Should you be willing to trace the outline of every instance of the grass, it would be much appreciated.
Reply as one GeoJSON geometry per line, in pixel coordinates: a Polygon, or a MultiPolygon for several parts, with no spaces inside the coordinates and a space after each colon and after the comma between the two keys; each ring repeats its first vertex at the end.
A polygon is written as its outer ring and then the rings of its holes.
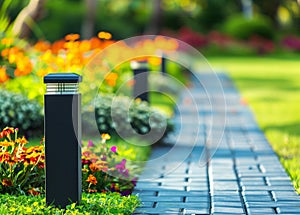
{"type": "Polygon", "coordinates": [[[159,110],[163,113],[167,115],[168,117],[172,117],[173,116],[176,103],[177,100],[178,99],[173,96],[159,93],[155,92],[151,92],[153,93],[150,93],[150,100],[151,106],[159,110]]]}
{"type": "Polygon", "coordinates": [[[300,193],[300,112],[300,77],[299,73],[300,63],[300,55],[272,55],[274,56],[256,57],[211,57],[207,59],[214,68],[222,68],[226,70],[233,79],[237,87],[241,92],[243,98],[248,102],[256,117],[258,124],[264,132],[267,138],[278,155],[283,165],[289,174],[298,193],[300,193]]]}

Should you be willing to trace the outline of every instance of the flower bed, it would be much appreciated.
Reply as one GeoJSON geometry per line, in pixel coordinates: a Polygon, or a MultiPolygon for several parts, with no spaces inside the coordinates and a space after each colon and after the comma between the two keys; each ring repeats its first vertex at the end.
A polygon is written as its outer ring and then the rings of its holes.
{"type": "MultiPolygon", "coordinates": [[[[120,151],[119,147],[115,145],[110,146],[105,142],[111,138],[108,134],[102,134],[99,142],[89,141],[82,147],[82,186],[84,191],[82,204],[78,205],[74,204],[68,206],[66,210],[62,209],[56,209],[52,207],[45,207],[45,200],[44,196],[45,192],[45,174],[44,169],[45,159],[43,139],[41,145],[26,147],[28,140],[24,137],[19,137],[17,128],[6,127],[0,133],[0,202],[3,202],[0,207],[0,214],[10,214],[21,209],[34,214],[54,213],[59,214],[88,214],[96,209],[100,214],[131,214],[139,204],[138,197],[130,195],[134,187],[137,180],[137,172],[136,167],[129,166],[126,159],[118,154],[125,154],[120,151]],[[17,199],[19,201],[10,204],[8,203],[17,199]]],[[[130,159],[134,158],[131,155],[130,159]]]]}
{"type": "MultiPolygon", "coordinates": [[[[0,179],[0,193],[19,194],[28,194],[35,195],[44,194],[44,183],[45,179],[44,166],[45,155],[43,141],[40,146],[32,146],[27,148],[25,144],[29,143],[25,137],[18,137],[18,129],[7,127],[0,132],[0,172],[1,170],[0,179]]],[[[95,144],[90,140],[87,145],[82,147],[82,169],[83,175],[82,179],[83,185],[83,190],[89,193],[102,192],[118,192],[123,195],[127,195],[131,194],[137,180],[136,176],[126,164],[127,160],[119,156],[117,146],[110,147],[105,143],[111,137],[107,134],[102,134],[100,143],[95,144]]]]}

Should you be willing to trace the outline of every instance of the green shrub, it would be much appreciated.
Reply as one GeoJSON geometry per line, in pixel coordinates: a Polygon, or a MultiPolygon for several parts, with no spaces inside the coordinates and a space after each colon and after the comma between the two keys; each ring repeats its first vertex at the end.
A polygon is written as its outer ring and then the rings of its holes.
{"type": "Polygon", "coordinates": [[[173,95],[175,96],[179,94],[181,89],[182,89],[182,85],[178,84],[180,80],[176,79],[173,77],[165,76],[157,74],[150,73],[149,78],[149,85],[150,91],[160,92],[160,93],[164,94],[173,95]]]}
{"type": "MultiPolygon", "coordinates": [[[[98,97],[95,103],[95,113],[90,112],[93,108],[90,107],[85,110],[83,114],[83,132],[89,133],[89,129],[91,121],[95,119],[88,117],[92,114],[95,114],[97,126],[100,133],[108,133],[112,134],[117,133],[127,137],[134,136],[134,131],[139,134],[144,135],[148,137],[146,134],[149,132],[153,135],[157,134],[158,135],[165,129],[163,135],[160,139],[164,137],[173,130],[173,126],[166,116],[161,113],[153,108],[146,102],[138,100],[133,100],[128,97],[122,96],[117,96],[110,94],[106,94],[98,97]]],[[[153,139],[149,137],[149,140],[153,139]]]]}
{"type": "Polygon", "coordinates": [[[106,215],[121,214],[128,215],[133,213],[136,207],[138,207],[140,204],[138,197],[133,195],[124,197],[117,193],[103,193],[89,194],[83,193],[82,200],[79,205],[74,203],[67,206],[66,209],[62,209],[56,208],[52,206],[46,206],[45,196],[26,196],[22,195],[18,196],[10,195],[6,194],[6,195],[0,194],[0,214],[3,215],[19,214],[23,214],[46,215],[44,214],[69,215],[73,214],[80,215],[98,215],[96,214],[106,215]]]}
{"type": "Polygon", "coordinates": [[[248,39],[252,36],[255,35],[268,39],[272,39],[274,35],[274,30],[273,30],[271,21],[266,17],[262,16],[256,16],[251,19],[246,19],[244,16],[240,15],[235,15],[228,19],[224,25],[224,32],[236,38],[241,39],[248,39]]]}
{"type": "Polygon", "coordinates": [[[42,108],[37,102],[31,101],[21,95],[2,90],[0,90],[0,130],[8,126],[19,128],[20,132],[27,135],[37,134],[39,132],[43,129],[43,121],[42,108]]]}
{"type": "Polygon", "coordinates": [[[113,145],[110,149],[105,141],[110,140],[110,135],[106,134],[101,134],[102,140],[94,145],[93,141],[89,140],[87,146],[82,147],[82,163],[83,167],[82,172],[82,176],[83,190],[88,193],[101,192],[108,192],[106,191],[118,192],[123,195],[127,195],[131,194],[136,183],[137,178],[131,170],[133,169],[128,169],[128,164],[127,159],[119,156],[119,150],[117,146],[113,145]]]}

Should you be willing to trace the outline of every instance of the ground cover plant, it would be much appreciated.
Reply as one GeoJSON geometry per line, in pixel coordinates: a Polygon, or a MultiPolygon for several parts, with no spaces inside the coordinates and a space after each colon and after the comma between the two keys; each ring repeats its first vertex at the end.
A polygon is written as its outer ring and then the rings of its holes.
{"type": "Polygon", "coordinates": [[[136,207],[138,207],[140,204],[138,197],[133,195],[129,196],[122,196],[118,193],[103,193],[91,194],[83,193],[82,200],[80,205],[73,203],[69,205],[64,209],[57,208],[50,206],[46,206],[45,198],[43,195],[37,196],[26,196],[22,195],[18,196],[6,194],[0,194],[0,215],[9,215],[13,214],[20,215],[30,214],[35,215],[50,215],[54,214],[59,215],[118,215],[120,214],[129,215],[133,213],[136,207]]]}
{"type": "Polygon", "coordinates": [[[300,116],[299,112],[300,106],[300,84],[299,67],[300,69],[299,54],[280,54],[262,57],[209,57],[209,61],[214,68],[225,68],[233,79],[235,84],[241,92],[244,102],[248,103],[253,111],[260,127],[264,132],[267,138],[278,155],[283,165],[291,177],[297,191],[300,193],[300,153],[299,149],[300,139],[300,133],[299,128],[300,116]]]}

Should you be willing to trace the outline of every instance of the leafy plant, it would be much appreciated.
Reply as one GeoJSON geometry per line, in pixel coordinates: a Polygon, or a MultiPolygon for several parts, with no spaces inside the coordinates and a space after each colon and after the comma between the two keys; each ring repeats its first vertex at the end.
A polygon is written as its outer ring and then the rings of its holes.
{"type": "Polygon", "coordinates": [[[21,194],[29,194],[36,195],[43,192],[44,180],[45,180],[44,171],[44,149],[43,145],[39,146],[32,147],[26,148],[25,146],[28,142],[24,135],[22,138],[18,137],[18,130],[10,127],[5,127],[0,133],[0,193],[21,194]]]}
{"type": "Polygon", "coordinates": [[[254,35],[259,36],[266,39],[273,39],[274,34],[271,22],[267,17],[261,16],[256,16],[249,20],[244,17],[241,15],[235,15],[228,19],[224,25],[224,31],[228,34],[236,38],[241,39],[248,39],[252,36],[254,35]]]}
{"type": "Polygon", "coordinates": [[[8,125],[19,128],[19,131],[28,135],[35,134],[41,131],[43,127],[43,121],[42,108],[37,102],[28,100],[27,98],[17,94],[6,91],[0,89],[0,128],[4,128],[8,125]]]}
{"type": "Polygon", "coordinates": [[[43,195],[37,196],[25,196],[23,195],[17,196],[5,194],[6,195],[0,194],[0,215],[23,214],[27,214],[42,215],[46,214],[67,215],[118,215],[120,214],[129,215],[133,213],[136,207],[140,206],[140,201],[137,196],[133,195],[129,196],[122,196],[118,193],[97,193],[91,194],[83,193],[82,200],[80,204],[73,203],[69,205],[64,209],[56,208],[52,206],[46,206],[45,198],[43,195]]]}
{"type": "Polygon", "coordinates": [[[102,138],[101,143],[95,144],[90,140],[87,146],[83,148],[82,165],[83,163],[83,188],[86,192],[90,193],[99,192],[106,192],[108,191],[119,192],[123,195],[129,195],[132,191],[135,185],[137,179],[131,175],[129,170],[126,166],[126,159],[122,159],[120,162],[120,158],[118,155],[118,151],[117,146],[112,146],[110,149],[105,142],[111,137],[107,134],[102,134],[102,138]]]}
{"type": "MultiPolygon", "coordinates": [[[[95,110],[96,122],[100,133],[108,133],[113,134],[118,133],[125,136],[130,137],[134,136],[135,132],[142,135],[146,135],[150,131],[154,134],[162,134],[161,139],[167,136],[173,129],[172,124],[168,118],[157,110],[152,108],[147,102],[141,101],[139,99],[133,100],[128,97],[122,96],[116,96],[112,94],[102,94],[96,99],[95,106],[95,110]],[[164,133],[162,131],[165,129],[164,133]]],[[[91,112],[92,108],[88,106],[83,114],[84,132],[89,132],[89,124],[93,117],[90,116],[94,113],[91,112]]]]}

